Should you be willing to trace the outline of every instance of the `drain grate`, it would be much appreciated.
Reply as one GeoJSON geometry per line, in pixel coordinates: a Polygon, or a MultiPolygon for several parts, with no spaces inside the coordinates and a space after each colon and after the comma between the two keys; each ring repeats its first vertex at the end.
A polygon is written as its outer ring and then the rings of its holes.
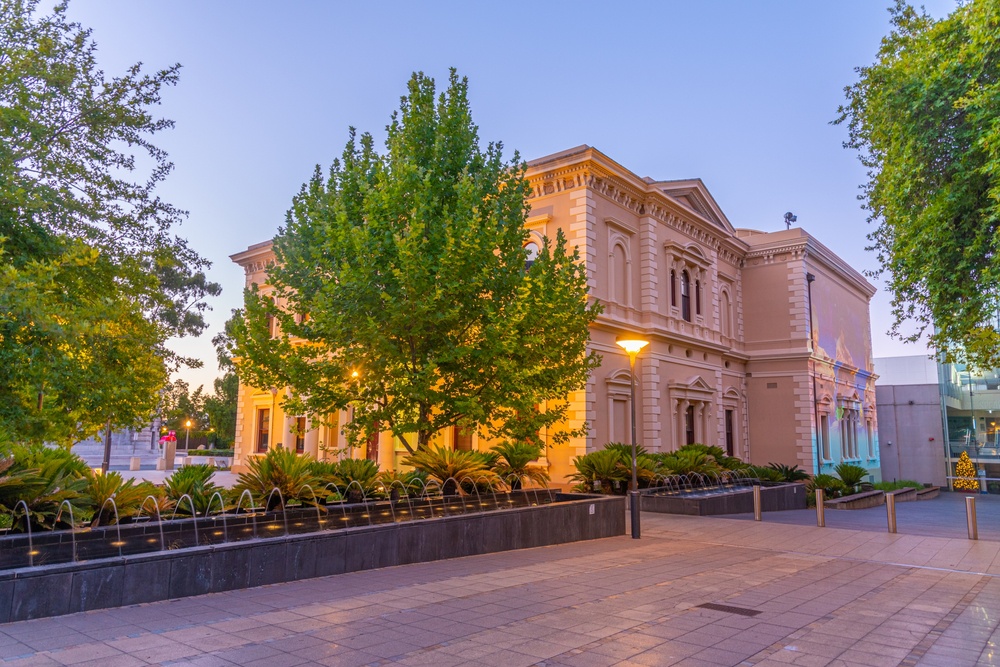
{"type": "Polygon", "coordinates": [[[761,611],[741,607],[712,603],[704,603],[706,604],[697,605],[696,608],[702,608],[749,617],[753,617],[759,615],[761,611]]]}

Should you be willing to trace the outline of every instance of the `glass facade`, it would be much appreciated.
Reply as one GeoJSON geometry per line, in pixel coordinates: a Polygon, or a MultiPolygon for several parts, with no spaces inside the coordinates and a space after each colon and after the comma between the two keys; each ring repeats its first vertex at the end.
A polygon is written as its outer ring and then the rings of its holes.
{"type": "Polygon", "coordinates": [[[939,382],[943,408],[944,430],[947,442],[945,454],[950,477],[955,475],[955,466],[963,451],[967,452],[978,470],[985,471],[989,493],[1000,493],[1000,402],[1000,369],[994,369],[984,372],[970,371],[964,364],[939,364],[939,382]]]}

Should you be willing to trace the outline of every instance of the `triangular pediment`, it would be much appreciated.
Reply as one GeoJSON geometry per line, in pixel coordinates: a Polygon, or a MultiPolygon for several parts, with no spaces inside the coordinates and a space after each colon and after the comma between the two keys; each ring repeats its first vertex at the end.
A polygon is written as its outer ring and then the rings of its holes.
{"type": "Polygon", "coordinates": [[[735,233],[734,228],[703,183],[700,179],[663,181],[652,184],[669,197],[731,235],[735,233]]]}

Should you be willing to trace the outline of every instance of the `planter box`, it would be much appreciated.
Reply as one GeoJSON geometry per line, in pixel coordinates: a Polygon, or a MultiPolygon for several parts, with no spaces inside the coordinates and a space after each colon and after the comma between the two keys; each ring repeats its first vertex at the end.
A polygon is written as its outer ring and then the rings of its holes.
{"type": "MultiPolygon", "coordinates": [[[[661,495],[654,493],[642,494],[641,499],[641,510],[662,513],[702,516],[749,513],[753,512],[753,495],[752,488],[741,489],[712,495],[698,495],[697,491],[687,494],[661,495]]],[[[761,501],[762,511],[779,511],[806,508],[806,495],[804,483],[791,483],[775,486],[761,486],[761,501]]]]}
{"type": "Polygon", "coordinates": [[[22,568],[0,572],[0,623],[204,594],[390,566],[625,535],[625,498],[559,493],[555,503],[411,521],[289,535],[76,562],[22,568]]]}
{"type": "Polygon", "coordinates": [[[879,490],[864,492],[826,501],[824,503],[824,507],[828,509],[865,509],[878,506],[885,504],[885,493],[879,490]]]}
{"type": "Polygon", "coordinates": [[[905,487],[905,488],[893,491],[886,492],[886,495],[893,495],[896,503],[902,502],[917,501],[917,489],[912,487],[905,487]]]}
{"type": "Polygon", "coordinates": [[[922,489],[917,489],[916,494],[916,500],[928,500],[938,497],[940,491],[940,487],[934,486],[926,487],[922,489]]]}

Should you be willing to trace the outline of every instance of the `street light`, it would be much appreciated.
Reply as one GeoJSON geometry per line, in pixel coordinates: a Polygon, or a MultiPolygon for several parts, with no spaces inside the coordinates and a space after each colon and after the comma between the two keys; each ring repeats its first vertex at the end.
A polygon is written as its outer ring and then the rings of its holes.
{"type": "MultiPolygon", "coordinates": [[[[192,423],[190,419],[188,419],[185,424],[186,429],[185,448],[186,452],[189,448],[189,436],[192,423]]],[[[187,454],[184,455],[187,456],[187,454]]]]}
{"type": "Polygon", "coordinates": [[[638,353],[650,342],[635,335],[624,335],[617,338],[616,343],[628,353],[630,365],[630,395],[631,417],[631,432],[632,476],[629,494],[632,539],[640,539],[640,514],[639,495],[637,477],[635,396],[635,363],[638,353]]]}

